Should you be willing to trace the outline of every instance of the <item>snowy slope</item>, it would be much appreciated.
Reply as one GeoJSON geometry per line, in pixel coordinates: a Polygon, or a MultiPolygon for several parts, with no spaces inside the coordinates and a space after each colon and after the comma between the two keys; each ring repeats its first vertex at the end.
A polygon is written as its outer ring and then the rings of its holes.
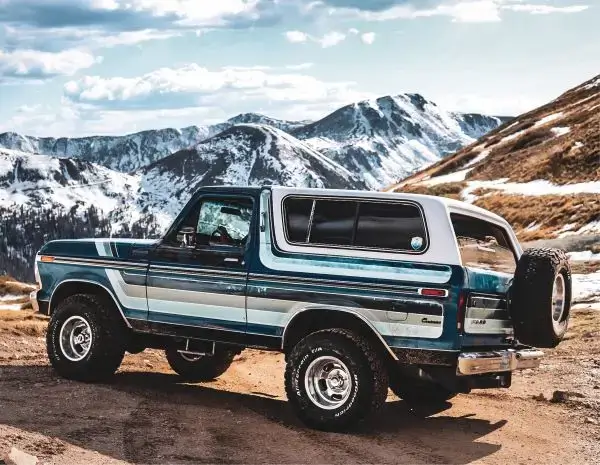
{"type": "Polygon", "coordinates": [[[47,210],[54,209],[70,210],[74,207],[86,208],[92,205],[101,211],[107,213],[119,207],[124,202],[131,201],[138,188],[138,178],[81,160],[67,159],[30,154],[12,150],[0,149],[0,208],[10,211],[22,208],[47,210]]]}
{"type": "Polygon", "coordinates": [[[378,189],[397,181],[417,170],[429,165],[471,143],[478,137],[500,126],[507,119],[474,114],[464,114],[447,112],[418,94],[407,94],[395,96],[387,96],[372,100],[366,100],[343,107],[320,120],[292,131],[293,135],[339,163],[352,172],[363,174],[369,188],[378,189]]]}
{"type": "Polygon", "coordinates": [[[177,214],[188,199],[200,186],[221,184],[242,186],[253,185],[275,185],[342,188],[365,188],[364,183],[344,168],[283,131],[267,125],[246,124],[235,126],[187,150],[180,151],[145,168],[137,173],[140,185],[136,210],[144,209],[161,217],[165,226],[177,214]]]}

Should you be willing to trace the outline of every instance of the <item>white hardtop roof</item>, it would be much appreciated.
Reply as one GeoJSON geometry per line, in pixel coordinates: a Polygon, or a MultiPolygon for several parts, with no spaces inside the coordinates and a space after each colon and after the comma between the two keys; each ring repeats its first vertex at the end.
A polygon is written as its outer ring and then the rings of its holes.
{"type": "Polygon", "coordinates": [[[496,223],[499,223],[510,228],[510,226],[504,218],[487,210],[465,202],[443,197],[419,194],[415,194],[399,192],[391,192],[355,190],[313,188],[298,188],[278,186],[272,186],[271,189],[284,195],[289,194],[314,195],[349,197],[370,198],[394,200],[410,200],[421,203],[426,202],[438,203],[444,205],[450,212],[476,217],[496,223]]]}

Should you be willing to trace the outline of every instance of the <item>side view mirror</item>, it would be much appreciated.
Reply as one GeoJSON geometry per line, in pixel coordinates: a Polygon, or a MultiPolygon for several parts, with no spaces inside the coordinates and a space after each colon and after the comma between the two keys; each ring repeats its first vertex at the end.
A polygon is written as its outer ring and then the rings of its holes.
{"type": "Polygon", "coordinates": [[[181,247],[193,247],[194,245],[196,232],[194,227],[185,227],[181,229],[180,233],[182,237],[181,247]]]}

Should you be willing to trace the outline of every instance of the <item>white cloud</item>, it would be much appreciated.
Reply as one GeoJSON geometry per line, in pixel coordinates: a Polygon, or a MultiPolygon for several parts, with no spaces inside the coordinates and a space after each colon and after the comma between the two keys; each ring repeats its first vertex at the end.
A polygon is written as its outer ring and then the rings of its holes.
{"type": "Polygon", "coordinates": [[[340,43],[346,39],[346,35],[342,33],[335,31],[327,33],[320,39],[317,40],[323,48],[328,48],[336,45],[340,43]]]}
{"type": "Polygon", "coordinates": [[[328,48],[337,45],[346,39],[346,34],[336,31],[332,31],[325,34],[321,37],[315,37],[301,31],[287,31],[285,34],[287,40],[292,43],[305,43],[309,41],[320,44],[324,48],[328,48]]]}
{"type": "Polygon", "coordinates": [[[517,116],[531,110],[536,108],[545,103],[544,99],[535,99],[528,95],[512,94],[503,95],[502,92],[496,95],[466,94],[449,94],[434,96],[433,100],[442,107],[455,111],[481,113],[483,114],[501,116],[517,116]]]}
{"type": "Polygon", "coordinates": [[[295,104],[333,104],[346,103],[363,96],[353,89],[355,83],[345,82],[323,82],[311,76],[295,73],[278,73],[263,69],[234,67],[209,70],[193,63],[180,68],[161,68],[141,76],[128,78],[120,77],[107,78],[96,76],[89,76],[67,82],[64,87],[64,94],[67,99],[82,108],[110,110],[133,110],[168,109],[221,106],[235,108],[241,104],[249,106],[256,112],[256,106],[266,103],[273,106],[295,104]]]}
{"type": "Polygon", "coordinates": [[[357,35],[361,32],[358,29],[354,28],[350,28],[348,31],[348,33],[353,35],[357,35]]]}
{"type": "Polygon", "coordinates": [[[56,53],[35,51],[36,50],[19,50],[11,52],[4,52],[0,49],[0,80],[12,79],[23,80],[42,80],[61,75],[71,76],[81,69],[88,68],[101,61],[101,57],[95,57],[88,52],[79,50],[68,50],[56,53]]]}
{"type": "Polygon", "coordinates": [[[578,13],[586,10],[590,7],[586,5],[573,5],[557,6],[547,3],[527,4],[522,0],[438,0],[437,5],[432,1],[426,2],[414,1],[410,2],[404,1],[395,2],[390,0],[387,8],[368,8],[368,2],[364,2],[364,6],[358,7],[358,3],[350,2],[341,7],[328,7],[328,15],[352,18],[358,18],[369,21],[384,21],[404,19],[412,19],[439,16],[451,17],[454,22],[474,23],[483,22],[494,22],[501,21],[503,11],[509,11],[536,14],[569,13],[578,13]]]}
{"type": "Polygon", "coordinates": [[[314,65],[314,63],[306,62],[308,63],[303,63],[292,65],[287,65],[285,68],[289,70],[296,70],[296,71],[300,70],[304,70],[311,69],[314,65]]]}
{"type": "Polygon", "coordinates": [[[518,12],[527,12],[533,14],[541,14],[564,13],[577,13],[585,11],[590,7],[587,5],[580,5],[564,6],[560,7],[551,5],[533,4],[518,4],[514,5],[508,5],[503,8],[506,9],[518,12]]]}
{"type": "Polygon", "coordinates": [[[302,43],[306,42],[309,38],[309,37],[306,33],[299,31],[287,31],[285,34],[286,39],[290,42],[293,43],[302,43]]]}
{"type": "Polygon", "coordinates": [[[374,43],[376,36],[377,35],[373,32],[367,32],[369,33],[364,33],[361,35],[361,39],[363,42],[364,43],[370,45],[374,43]]]}

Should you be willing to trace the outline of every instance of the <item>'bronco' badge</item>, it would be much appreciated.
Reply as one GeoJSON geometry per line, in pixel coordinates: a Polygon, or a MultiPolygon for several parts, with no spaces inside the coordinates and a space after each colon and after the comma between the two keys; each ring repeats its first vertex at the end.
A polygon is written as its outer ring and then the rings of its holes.
{"type": "Polygon", "coordinates": [[[412,249],[416,251],[421,249],[421,248],[423,244],[423,239],[424,238],[416,236],[418,237],[413,237],[411,240],[411,245],[412,249]]]}

